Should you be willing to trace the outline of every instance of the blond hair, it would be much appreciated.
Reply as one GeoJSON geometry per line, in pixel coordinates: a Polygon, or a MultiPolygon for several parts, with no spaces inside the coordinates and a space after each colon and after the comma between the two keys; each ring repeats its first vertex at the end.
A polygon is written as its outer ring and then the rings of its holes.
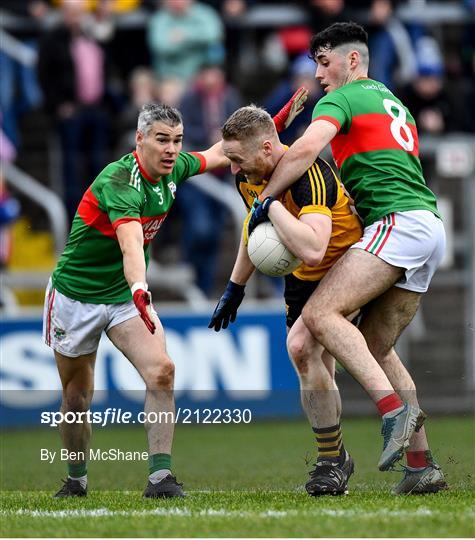
{"type": "Polygon", "coordinates": [[[254,105],[248,105],[237,110],[230,116],[221,129],[223,140],[237,140],[242,142],[253,141],[257,139],[274,138],[278,136],[272,118],[267,111],[254,105]]]}

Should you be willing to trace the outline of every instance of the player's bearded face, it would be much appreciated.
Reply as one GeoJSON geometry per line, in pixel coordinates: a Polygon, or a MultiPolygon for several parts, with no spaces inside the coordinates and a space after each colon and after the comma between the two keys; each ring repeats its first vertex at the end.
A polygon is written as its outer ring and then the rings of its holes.
{"type": "Polygon", "coordinates": [[[162,122],[154,122],[147,133],[144,134],[138,131],[136,137],[137,151],[141,164],[149,175],[153,178],[157,178],[171,173],[182,147],[183,135],[183,125],[170,126],[162,122]]]}

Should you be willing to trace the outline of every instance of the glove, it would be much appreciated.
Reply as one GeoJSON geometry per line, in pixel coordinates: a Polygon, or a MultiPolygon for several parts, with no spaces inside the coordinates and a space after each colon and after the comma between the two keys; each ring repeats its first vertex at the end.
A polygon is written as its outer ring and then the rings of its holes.
{"type": "Polygon", "coordinates": [[[292,123],[296,116],[302,112],[304,108],[304,104],[308,96],[308,90],[303,86],[298,89],[284,106],[273,118],[274,123],[277,131],[279,133],[285,130],[292,123]]]}
{"type": "Polygon", "coordinates": [[[146,285],[143,283],[135,283],[131,288],[133,296],[133,300],[136,307],[139,312],[140,316],[144,322],[148,330],[153,334],[155,333],[156,326],[153,320],[153,315],[151,299],[151,293],[146,290],[146,285]]]}
{"type": "Polygon", "coordinates": [[[221,328],[226,329],[230,322],[234,322],[236,318],[238,309],[245,295],[244,291],[245,287],[244,285],[239,285],[231,281],[229,281],[224,292],[217,305],[214,311],[211,319],[208,328],[213,328],[217,333],[221,328]]]}
{"type": "Polygon", "coordinates": [[[268,220],[268,214],[270,206],[275,200],[273,196],[267,196],[262,203],[259,199],[255,198],[250,214],[248,221],[247,230],[247,241],[253,230],[260,224],[268,220]]]}

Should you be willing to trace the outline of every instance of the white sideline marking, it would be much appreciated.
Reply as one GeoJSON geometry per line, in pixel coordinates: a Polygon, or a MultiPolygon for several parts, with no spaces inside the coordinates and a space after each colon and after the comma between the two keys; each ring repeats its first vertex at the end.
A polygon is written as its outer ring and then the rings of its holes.
{"type": "MultiPolygon", "coordinates": [[[[104,517],[123,516],[129,517],[136,516],[169,516],[192,517],[216,517],[263,518],[282,518],[294,516],[303,516],[316,517],[321,516],[344,517],[361,517],[368,518],[381,516],[388,517],[416,517],[438,515],[443,513],[426,508],[421,508],[413,510],[381,510],[362,512],[358,510],[348,509],[338,509],[288,510],[284,511],[270,510],[259,512],[219,509],[192,510],[185,508],[161,508],[142,510],[111,510],[107,508],[99,508],[97,509],[80,509],[45,511],[41,510],[19,509],[10,511],[6,510],[0,510],[1,517],[15,516],[62,518],[104,517]]],[[[475,517],[475,512],[469,511],[466,515],[475,517]]]]}

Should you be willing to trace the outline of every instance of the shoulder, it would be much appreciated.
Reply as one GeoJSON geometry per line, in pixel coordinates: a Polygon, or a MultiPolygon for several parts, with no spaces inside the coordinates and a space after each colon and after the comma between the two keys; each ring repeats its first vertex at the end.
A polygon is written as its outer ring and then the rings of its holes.
{"type": "Polygon", "coordinates": [[[132,154],[128,154],[119,160],[111,163],[104,168],[99,174],[94,182],[95,187],[109,196],[126,192],[133,193],[134,191],[138,192],[142,192],[142,180],[137,166],[132,154]]]}
{"type": "Polygon", "coordinates": [[[335,203],[338,189],[338,178],[330,165],[324,160],[318,157],[309,169],[292,185],[291,190],[292,197],[296,204],[300,206],[312,205],[332,207],[335,203]]]}
{"type": "Polygon", "coordinates": [[[130,179],[131,174],[133,171],[133,160],[131,154],[127,154],[120,159],[116,161],[109,163],[98,175],[97,179],[101,179],[110,180],[120,183],[128,183],[130,179]]]}
{"type": "Polygon", "coordinates": [[[184,152],[180,152],[172,172],[169,176],[174,181],[179,182],[197,174],[205,167],[206,163],[205,159],[200,153],[184,152]]]}

